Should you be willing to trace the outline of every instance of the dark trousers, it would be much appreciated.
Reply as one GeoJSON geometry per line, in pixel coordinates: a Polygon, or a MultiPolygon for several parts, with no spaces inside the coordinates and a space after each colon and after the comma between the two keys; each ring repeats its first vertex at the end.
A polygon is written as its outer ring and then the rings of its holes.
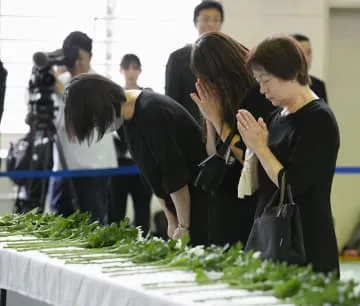
{"type": "MultiPolygon", "coordinates": [[[[91,212],[91,221],[97,220],[102,224],[108,224],[108,212],[109,202],[111,198],[111,181],[110,177],[80,177],[80,178],[71,178],[77,197],[77,203],[81,212],[91,212]]],[[[70,215],[74,212],[73,201],[73,195],[70,189],[67,179],[59,178],[53,178],[52,185],[51,205],[57,214],[65,217],[70,215]]]]}
{"type": "Polygon", "coordinates": [[[256,194],[250,197],[246,197],[245,199],[240,199],[233,195],[219,192],[220,193],[212,197],[209,203],[209,244],[222,245],[229,243],[231,246],[239,241],[245,246],[249,236],[254,220],[256,208],[256,202],[257,196],[256,194]]]}
{"type": "Polygon", "coordinates": [[[124,175],[122,176],[112,176],[112,202],[109,209],[109,222],[119,222],[125,218],[127,203],[127,199],[128,195],[131,195],[134,207],[134,222],[135,226],[141,226],[145,235],[150,231],[150,204],[152,196],[152,191],[141,175],[124,175]]]}
{"type": "Polygon", "coordinates": [[[46,199],[46,195],[48,191],[49,179],[46,178],[45,180],[39,179],[34,179],[27,181],[25,185],[18,186],[17,196],[14,204],[13,211],[14,213],[23,214],[27,213],[33,209],[38,208],[38,213],[43,213],[46,199]],[[25,191],[25,197],[19,197],[25,191]]]}

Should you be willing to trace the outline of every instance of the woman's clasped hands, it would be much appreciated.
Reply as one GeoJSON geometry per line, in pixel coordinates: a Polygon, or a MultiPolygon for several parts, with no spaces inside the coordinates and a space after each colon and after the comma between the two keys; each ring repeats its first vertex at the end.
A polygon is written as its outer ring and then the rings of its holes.
{"type": "Polygon", "coordinates": [[[268,142],[268,132],[267,127],[263,119],[259,118],[257,121],[254,117],[249,111],[243,109],[239,109],[236,116],[237,120],[237,127],[242,138],[244,142],[249,149],[256,154],[262,149],[267,146],[268,142]]]}

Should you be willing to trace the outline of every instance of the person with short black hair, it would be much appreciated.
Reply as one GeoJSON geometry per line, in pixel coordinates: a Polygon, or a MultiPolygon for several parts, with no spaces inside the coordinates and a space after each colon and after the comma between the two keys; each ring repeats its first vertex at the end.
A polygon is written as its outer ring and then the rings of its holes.
{"type": "MultiPolygon", "coordinates": [[[[200,114],[198,109],[190,97],[189,94],[195,91],[195,85],[196,79],[190,68],[190,56],[192,44],[189,44],[171,53],[168,59],[166,67],[165,94],[171,97],[185,107],[196,120],[200,123],[200,114]]],[[[194,9],[193,18],[194,24],[200,36],[207,32],[220,31],[224,18],[224,10],[222,4],[217,1],[203,1],[194,9]]]]}
{"type": "MultiPolygon", "coordinates": [[[[213,12],[213,14],[218,15],[216,16],[221,18],[213,20],[222,23],[224,20],[224,10],[222,5],[219,1],[205,0],[198,4],[195,8],[193,14],[193,19],[194,25],[197,25],[197,22],[205,21],[209,21],[211,18],[210,10],[214,10],[218,11],[218,14],[217,14],[213,12]]],[[[200,30],[201,33],[205,33],[211,31],[213,31],[213,28],[209,28],[207,22],[204,22],[202,26],[203,26],[200,30]]]]}
{"type": "Polygon", "coordinates": [[[287,182],[291,188],[295,202],[299,209],[307,263],[312,265],[315,272],[329,273],[334,272],[339,273],[338,250],[331,209],[330,196],[340,142],[339,129],[335,116],[327,104],[310,89],[306,60],[304,54],[296,41],[289,36],[275,36],[266,39],[251,51],[247,64],[260,86],[261,92],[275,105],[279,107],[271,116],[266,125],[262,118],[256,120],[247,110],[239,110],[237,117],[239,131],[247,147],[255,153],[260,163],[259,172],[259,199],[257,205],[257,216],[262,213],[266,205],[280,186],[279,180],[285,172],[287,182]]]}
{"type": "MultiPolygon", "coordinates": [[[[312,48],[311,43],[309,37],[306,36],[302,34],[293,34],[292,37],[300,44],[301,48],[304,53],[306,59],[307,65],[307,69],[310,70],[312,62],[312,48]]],[[[325,82],[315,76],[309,75],[310,79],[310,88],[321,98],[327,103],[328,103],[327,91],[326,90],[325,82]]]]}
{"type": "Polygon", "coordinates": [[[165,213],[168,223],[168,236],[174,239],[183,238],[189,229],[192,244],[207,244],[207,212],[208,198],[207,194],[193,184],[198,171],[197,165],[206,157],[200,126],[182,106],[169,97],[147,90],[132,90],[125,93],[120,86],[106,78],[95,74],[85,74],[75,77],[70,83],[65,94],[65,122],[67,133],[74,142],[82,142],[94,139],[101,139],[114,126],[114,122],[123,123],[129,149],[141,173],[145,176],[165,213]],[[171,206],[166,204],[170,202],[171,206]]]}
{"type": "Polygon", "coordinates": [[[125,54],[122,58],[120,63],[120,67],[122,70],[126,70],[132,67],[137,70],[141,71],[141,64],[140,60],[138,56],[134,54],[125,54]]]}
{"type": "MultiPolygon", "coordinates": [[[[112,177],[112,195],[113,199],[109,214],[109,222],[115,222],[117,223],[124,219],[126,212],[128,194],[131,195],[134,209],[134,226],[141,226],[144,234],[147,235],[150,229],[150,208],[152,193],[150,188],[141,174],[138,175],[120,175],[112,177]]],[[[141,63],[139,57],[134,54],[127,54],[122,57],[120,64],[120,71],[124,76],[125,80],[125,84],[124,88],[130,90],[138,90],[143,88],[138,83],[138,78],[141,72],[141,63]]],[[[114,141],[117,154],[117,159],[119,167],[124,166],[134,165],[134,162],[126,142],[126,138],[124,126],[121,126],[114,135],[114,141]]]]}
{"type": "Polygon", "coordinates": [[[128,53],[130,54],[125,54],[122,58],[120,64],[120,72],[124,77],[125,83],[124,88],[125,90],[138,89],[143,89],[152,90],[152,89],[148,87],[144,88],[138,84],[138,79],[140,75],[142,72],[142,65],[140,60],[138,56],[134,54],[128,53]]]}

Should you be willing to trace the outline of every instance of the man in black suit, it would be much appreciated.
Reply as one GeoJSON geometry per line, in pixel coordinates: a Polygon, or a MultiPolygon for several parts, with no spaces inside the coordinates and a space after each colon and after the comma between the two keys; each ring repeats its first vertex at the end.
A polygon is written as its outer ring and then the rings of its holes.
{"type": "MultiPolygon", "coordinates": [[[[171,97],[186,108],[199,123],[200,120],[200,114],[197,106],[190,97],[190,93],[194,92],[196,79],[190,68],[191,43],[177,50],[170,54],[166,67],[166,71],[165,94],[171,97]]],[[[193,22],[198,31],[199,35],[212,31],[220,31],[224,18],[224,11],[222,5],[216,1],[202,1],[194,10],[193,22]]]]}
{"type": "MultiPolygon", "coordinates": [[[[310,69],[312,62],[312,49],[310,40],[307,36],[300,34],[293,34],[292,37],[299,42],[300,45],[306,58],[308,66],[308,69],[310,69]]],[[[328,101],[325,84],[322,80],[311,75],[310,76],[311,89],[321,98],[327,103],[328,103],[328,101]]]]}

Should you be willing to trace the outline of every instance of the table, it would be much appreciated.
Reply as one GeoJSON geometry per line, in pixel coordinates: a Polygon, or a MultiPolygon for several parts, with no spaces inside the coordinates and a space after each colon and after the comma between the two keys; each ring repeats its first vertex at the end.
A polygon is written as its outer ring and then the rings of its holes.
{"type": "Polygon", "coordinates": [[[0,288],[13,291],[51,305],[66,306],[72,305],[77,306],[118,306],[123,305],[144,306],[211,305],[280,305],[278,300],[261,292],[250,292],[243,290],[236,290],[228,288],[226,284],[208,285],[198,285],[194,283],[195,279],[193,272],[181,271],[148,271],[146,266],[134,274],[125,275],[121,273],[110,276],[102,272],[102,268],[115,263],[104,260],[94,264],[65,264],[64,260],[51,258],[45,254],[38,251],[19,252],[15,250],[4,248],[5,243],[0,243],[0,288]],[[157,288],[149,288],[149,283],[157,288]],[[175,288],[173,282],[179,282],[175,288]],[[170,288],[164,288],[171,284],[170,288]],[[161,283],[162,287],[158,287],[161,283]]]}

